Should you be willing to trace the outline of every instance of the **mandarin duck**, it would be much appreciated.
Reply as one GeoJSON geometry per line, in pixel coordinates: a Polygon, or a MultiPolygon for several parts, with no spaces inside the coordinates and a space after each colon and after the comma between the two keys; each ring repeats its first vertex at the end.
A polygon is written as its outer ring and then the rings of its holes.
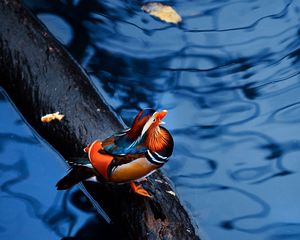
{"type": "Polygon", "coordinates": [[[156,112],[152,109],[144,109],[138,113],[133,122],[131,127],[113,135],[103,141],[96,140],[87,146],[84,150],[87,154],[89,158],[70,161],[72,167],[68,174],[59,181],[56,186],[58,190],[67,189],[81,181],[93,179],[100,182],[105,182],[124,183],[129,182],[132,190],[136,193],[148,197],[152,196],[140,185],[136,185],[133,181],[143,179],[164,165],[172,154],[174,144],[172,136],[167,129],[161,126],[164,122],[161,120],[166,116],[167,111],[156,112]]]}

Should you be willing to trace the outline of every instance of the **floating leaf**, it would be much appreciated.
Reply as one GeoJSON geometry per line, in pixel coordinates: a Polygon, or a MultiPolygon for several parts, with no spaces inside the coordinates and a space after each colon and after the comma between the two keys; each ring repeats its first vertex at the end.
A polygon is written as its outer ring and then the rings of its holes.
{"type": "Polygon", "coordinates": [[[42,122],[46,122],[48,123],[56,119],[60,121],[65,116],[61,114],[58,113],[60,112],[55,112],[57,113],[48,114],[42,117],[41,116],[41,120],[42,122]]]}
{"type": "Polygon", "coordinates": [[[166,22],[176,24],[182,21],[181,17],[171,6],[163,5],[162,3],[156,2],[148,2],[142,6],[142,10],[143,10],[151,15],[156,17],[166,22]]]}
{"type": "Polygon", "coordinates": [[[168,193],[174,196],[176,196],[175,192],[171,191],[165,191],[168,193]]]}

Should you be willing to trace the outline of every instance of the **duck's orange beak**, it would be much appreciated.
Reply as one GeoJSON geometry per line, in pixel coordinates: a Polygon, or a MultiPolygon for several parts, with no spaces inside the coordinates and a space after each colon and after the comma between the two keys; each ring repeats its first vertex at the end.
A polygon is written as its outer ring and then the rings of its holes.
{"type": "Polygon", "coordinates": [[[157,112],[156,117],[158,121],[159,119],[159,124],[165,124],[165,122],[161,121],[167,114],[167,110],[162,110],[161,112],[157,112]]]}

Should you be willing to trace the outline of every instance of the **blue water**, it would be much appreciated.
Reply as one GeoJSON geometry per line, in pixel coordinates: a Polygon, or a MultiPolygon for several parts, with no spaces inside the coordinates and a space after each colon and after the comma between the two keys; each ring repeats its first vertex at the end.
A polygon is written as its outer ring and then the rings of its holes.
{"type": "Polygon", "coordinates": [[[108,239],[108,236],[119,237],[109,225],[98,214],[90,202],[81,191],[78,186],[66,191],[57,191],[55,185],[60,178],[65,175],[68,168],[63,158],[34,131],[22,117],[2,88],[0,88],[0,112],[2,113],[0,123],[0,235],[0,239],[28,239],[32,240],[49,239],[62,239],[65,237],[74,237],[71,239],[98,239],[100,232],[103,239],[108,239]]]}
{"type": "MultiPolygon", "coordinates": [[[[203,237],[210,240],[251,240],[255,239],[282,240],[300,239],[300,160],[300,139],[299,135],[300,109],[300,79],[299,75],[300,57],[300,1],[262,0],[252,1],[168,1],[184,19],[178,26],[161,22],[140,10],[141,1],[79,1],[25,1],[28,5],[55,36],[70,52],[84,68],[106,99],[128,124],[140,108],[149,107],[170,110],[165,122],[175,138],[175,153],[164,169],[173,182],[180,197],[193,216],[203,237]]],[[[56,234],[55,230],[60,224],[45,224],[41,215],[51,207],[61,210],[61,204],[49,200],[58,196],[63,197],[65,193],[56,193],[52,186],[65,170],[57,154],[39,140],[32,136],[34,143],[18,143],[19,150],[12,154],[8,147],[1,151],[1,160],[10,159],[10,164],[20,161],[20,168],[33,172],[28,173],[28,179],[21,187],[30,189],[25,198],[38,199],[43,192],[51,194],[47,201],[39,202],[41,210],[34,214],[25,212],[37,202],[19,204],[23,210],[25,219],[30,218],[37,230],[49,235],[68,236],[67,232],[56,234]],[[37,165],[41,158],[31,154],[31,148],[38,149],[44,158],[51,158],[51,174],[45,176],[43,189],[33,178],[35,169],[43,169],[44,165],[37,165]]],[[[6,122],[11,122],[10,134],[16,134],[24,124],[13,124],[17,114],[14,110],[7,110],[7,120],[1,119],[1,131],[7,131],[6,122]]],[[[1,194],[9,195],[12,201],[18,202],[19,193],[15,196],[3,186],[1,194]]],[[[4,135],[1,146],[12,145],[9,135],[4,135]]],[[[5,214],[13,219],[16,215],[15,210],[5,214]]],[[[7,227],[1,219],[0,232],[7,227]]],[[[8,229],[13,229],[15,222],[9,221],[8,229]]],[[[27,135],[34,136],[27,127],[27,135]]],[[[13,177],[9,175],[1,184],[13,177]]],[[[79,219],[88,217],[85,212],[79,219]]],[[[12,175],[16,172],[4,170],[12,175]]],[[[1,174],[1,179],[7,175],[1,174]]]]}
{"type": "Polygon", "coordinates": [[[55,187],[55,182],[66,172],[67,168],[62,158],[31,129],[17,111],[4,92],[0,87],[0,110],[1,114],[0,129],[0,210],[0,239],[59,239],[65,236],[72,235],[76,235],[78,231],[91,221],[96,221],[96,214],[77,186],[70,191],[57,191],[55,187]],[[82,209],[81,204],[85,204],[87,209],[82,209]]]}

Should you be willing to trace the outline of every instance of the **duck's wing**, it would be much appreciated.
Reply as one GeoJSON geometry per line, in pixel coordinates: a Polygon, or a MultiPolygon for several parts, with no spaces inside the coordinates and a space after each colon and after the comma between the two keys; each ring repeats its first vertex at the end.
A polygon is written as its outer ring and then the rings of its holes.
{"type": "Polygon", "coordinates": [[[128,130],[125,130],[125,131],[115,134],[112,136],[106,139],[102,142],[103,150],[104,151],[108,154],[123,156],[129,154],[138,154],[143,153],[147,150],[145,146],[142,143],[141,139],[139,139],[133,140],[129,138],[127,134],[126,134],[128,130]]]}

